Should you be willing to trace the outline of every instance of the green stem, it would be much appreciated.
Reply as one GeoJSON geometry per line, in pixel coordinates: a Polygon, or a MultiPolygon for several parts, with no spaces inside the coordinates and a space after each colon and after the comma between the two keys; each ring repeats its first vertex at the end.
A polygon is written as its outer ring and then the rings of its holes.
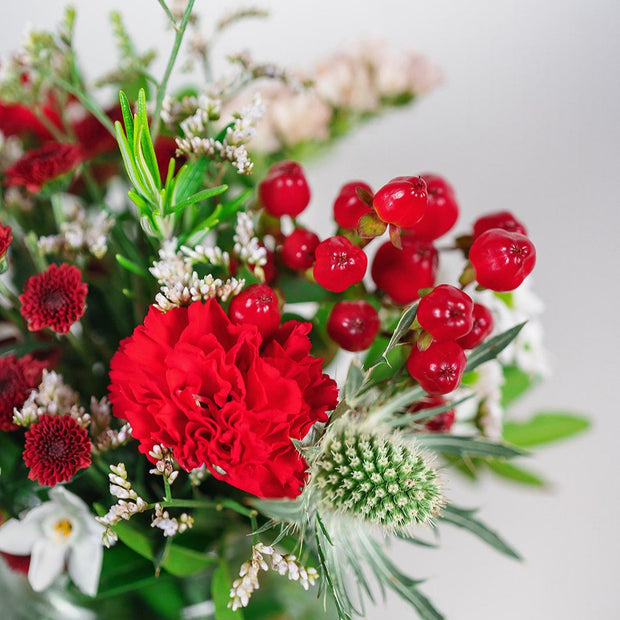
{"type": "Polygon", "coordinates": [[[65,137],[61,130],[49,119],[41,109],[40,105],[36,105],[33,109],[34,114],[41,123],[49,133],[53,136],[56,141],[63,142],[65,139],[65,137]]]}
{"type": "Polygon", "coordinates": [[[94,100],[86,93],[65,80],[55,76],[49,76],[53,83],[78,98],[84,107],[99,120],[102,125],[116,138],[116,132],[113,124],[111,120],[94,100]]]}
{"type": "Polygon", "coordinates": [[[164,484],[166,501],[168,502],[172,501],[172,497],[170,484],[166,478],[164,476],[164,484]]]}
{"type": "Polygon", "coordinates": [[[84,344],[76,335],[70,331],[65,334],[65,337],[85,363],[86,363],[87,367],[91,368],[94,362],[94,360],[90,353],[87,349],[84,344]]]}
{"type": "Polygon", "coordinates": [[[158,0],[159,3],[162,8],[168,17],[175,30],[178,30],[178,26],[176,22],[176,20],[166,3],[165,0],[158,0]]]}
{"type": "MultiPolygon", "coordinates": [[[[180,25],[177,27],[177,32],[169,60],[157,94],[156,104],[153,119],[153,123],[151,131],[151,136],[154,144],[158,135],[161,121],[161,113],[168,83],[179,52],[180,47],[194,6],[195,0],[189,0],[180,25]]],[[[159,0],[161,5],[163,0],[159,0]]]]}

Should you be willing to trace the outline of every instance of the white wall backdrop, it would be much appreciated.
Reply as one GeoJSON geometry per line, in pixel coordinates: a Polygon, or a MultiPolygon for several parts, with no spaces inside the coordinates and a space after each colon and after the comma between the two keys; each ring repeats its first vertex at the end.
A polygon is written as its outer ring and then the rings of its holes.
{"type": "MultiPolygon", "coordinates": [[[[396,48],[417,47],[444,68],[445,85],[414,107],[385,117],[338,144],[331,154],[308,170],[314,193],[311,216],[321,218],[343,180],[363,178],[376,187],[395,175],[431,170],[444,174],[456,187],[462,206],[461,222],[464,229],[480,211],[510,209],[526,222],[539,251],[535,287],[547,303],[546,342],[553,355],[554,376],[519,406],[523,414],[538,408],[564,408],[591,413],[595,427],[587,437],[543,450],[526,465],[545,471],[553,485],[545,491],[523,491],[488,480],[476,487],[454,480],[449,494],[463,505],[481,506],[485,520],[495,525],[526,557],[523,565],[505,559],[462,532],[445,529],[440,553],[396,544],[393,556],[416,577],[427,577],[426,591],[451,620],[620,618],[618,578],[619,445],[618,374],[620,367],[618,268],[620,137],[620,4],[615,0],[384,0],[375,3],[349,0],[272,0],[261,4],[274,10],[272,20],[249,22],[231,31],[221,42],[225,52],[251,48],[257,58],[304,65],[335,50],[344,41],[370,34],[386,37],[396,48]]],[[[112,9],[122,10],[131,31],[148,46],[156,46],[164,56],[172,43],[156,0],[78,0],[78,40],[89,73],[112,65],[115,57],[105,15],[112,9]]],[[[25,25],[49,26],[59,18],[64,2],[57,0],[4,1],[0,32],[0,54],[18,46],[25,25]]],[[[391,597],[386,608],[372,609],[367,618],[411,618],[408,607],[391,597]]],[[[196,1],[205,18],[236,2],[196,1]]]]}

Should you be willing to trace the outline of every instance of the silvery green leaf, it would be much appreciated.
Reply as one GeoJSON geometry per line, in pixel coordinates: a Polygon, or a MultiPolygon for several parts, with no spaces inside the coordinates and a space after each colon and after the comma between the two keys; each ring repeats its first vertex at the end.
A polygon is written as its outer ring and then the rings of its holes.
{"type": "Polygon", "coordinates": [[[402,315],[382,356],[385,363],[389,363],[387,356],[390,351],[397,346],[403,336],[407,333],[414,321],[416,316],[418,304],[416,303],[407,308],[402,315]]]}
{"type": "Polygon", "coordinates": [[[523,322],[507,330],[483,343],[472,352],[468,358],[465,372],[469,372],[473,370],[481,364],[489,360],[497,357],[500,352],[514,340],[526,323],[523,322]]]}
{"type": "Polygon", "coordinates": [[[522,559],[520,555],[494,531],[489,528],[486,524],[475,518],[476,510],[459,508],[451,504],[445,506],[439,517],[442,521],[449,523],[457,527],[468,530],[501,553],[518,560],[522,559]]]}
{"type": "Polygon", "coordinates": [[[347,377],[345,382],[343,398],[348,399],[353,397],[356,395],[362,384],[364,379],[364,374],[358,361],[354,359],[352,360],[348,370],[347,377]]]}
{"type": "Polygon", "coordinates": [[[415,438],[420,444],[437,452],[445,452],[451,454],[481,456],[488,456],[502,458],[512,458],[526,454],[526,453],[512,446],[492,442],[468,436],[461,436],[439,433],[430,433],[428,434],[416,433],[415,438]]]}

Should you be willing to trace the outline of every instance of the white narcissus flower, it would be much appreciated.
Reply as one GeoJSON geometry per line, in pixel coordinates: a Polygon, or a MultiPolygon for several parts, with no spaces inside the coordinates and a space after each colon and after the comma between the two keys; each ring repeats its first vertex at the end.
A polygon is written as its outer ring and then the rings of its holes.
{"type": "Polygon", "coordinates": [[[96,595],[103,556],[102,535],[105,528],[95,520],[88,507],[80,498],[61,487],[55,487],[49,491],[50,500],[37,507],[30,510],[23,519],[10,519],[0,527],[0,550],[9,554],[31,556],[28,579],[34,591],[42,591],[49,587],[57,576],[62,573],[66,565],[71,579],[83,593],[92,596],[96,595]]]}

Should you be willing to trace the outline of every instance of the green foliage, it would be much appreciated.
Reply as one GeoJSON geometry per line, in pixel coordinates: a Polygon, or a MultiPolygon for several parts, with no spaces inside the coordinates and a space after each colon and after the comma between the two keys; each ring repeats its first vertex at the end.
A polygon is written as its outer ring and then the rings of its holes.
{"type": "MultiPolygon", "coordinates": [[[[174,174],[175,163],[173,158],[169,161],[168,171],[163,188],[148,122],[145,91],[141,88],[138,98],[137,113],[132,116],[129,100],[124,92],[119,93],[124,125],[116,121],[116,135],[126,171],[133,188],[128,195],[137,207],[143,227],[148,234],[162,239],[170,237],[170,227],[174,228],[176,221],[175,217],[194,205],[217,196],[228,188],[224,185],[199,190],[208,166],[208,161],[202,158],[184,164],[178,172],[174,174]]],[[[194,228],[188,234],[207,231],[219,222],[218,215],[214,210],[207,219],[199,222],[200,229],[194,228]]]]}
{"type": "Polygon", "coordinates": [[[211,595],[215,608],[215,620],[243,620],[243,613],[239,610],[234,611],[227,606],[230,599],[230,592],[232,585],[227,565],[221,560],[214,572],[211,583],[211,595]]]}
{"type": "Polygon", "coordinates": [[[503,436],[506,441],[520,447],[530,447],[545,444],[570,437],[589,429],[590,423],[585,417],[563,412],[540,412],[526,422],[508,422],[504,424],[503,436]]]}
{"type": "Polygon", "coordinates": [[[339,429],[332,429],[325,438],[322,453],[314,464],[312,482],[319,488],[325,510],[335,510],[385,527],[389,530],[406,529],[413,525],[430,522],[441,506],[443,499],[437,474],[424,457],[416,452],[414,445],[393,437],[359,431],[352,425],[345,428],[343,424],[339,429]]]}
{"type": "Polygon", "coordinates": [[[488,340],[475,349],[468,357],[465,372],[470,372],[483,363],[497,357],[502,350],[514,340],[524,326],[525,322],[515,326],[496,336],[488,340]]]}
{"type": "Polygon", "coordinates": [[[504,383],[501,388],[502,395],[501,404],[504,409],[522,396],[533,387],[535,381],[530,375],[513,365],[503,367],[504,383]]]}
{"type": "Polygon", "coordinates": [[[474,456],[508,458],[524,455],[526,453],[512,446],[488,441],[467,436],[461,436],[436,433],[425,434],[419,433],[415,435],[416,440],[423,446],[433,450],[450,454],[454,454],[464,457],[471,455],[474,456]]]}
{"type": "Polygon", "coordinates": [[[477,511],[473,509],[458,508],[452,504],[448,504],[443,510],[439,518],[440,520],[469,531],[498,551],[514,559],[520,560],[521,556],[505,541],[495,532],[475,517],[477,511]]]}
{"type": "Polygon", "coordinates": [[[518,483],[538,487],[543,487],[546,483],[538,474],[520,466],[518,466],[513,463],[495,459],[489,459],[483,462],[489,469],[497,475],[503,478],[518,483]]]}

